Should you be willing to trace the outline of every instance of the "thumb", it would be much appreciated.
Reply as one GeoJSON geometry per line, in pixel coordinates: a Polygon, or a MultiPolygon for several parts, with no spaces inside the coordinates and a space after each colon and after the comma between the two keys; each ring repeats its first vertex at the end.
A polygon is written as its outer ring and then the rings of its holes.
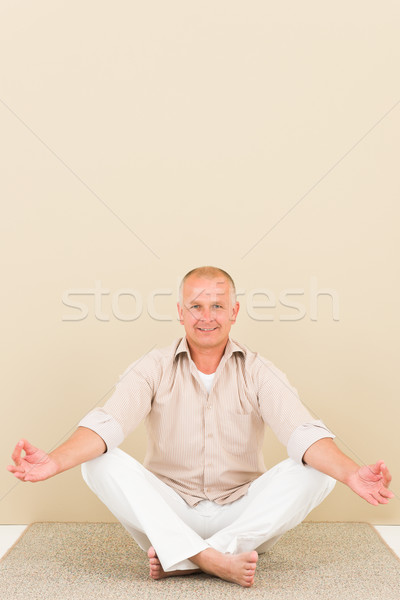
{"type": "Polygon", "coordinates": [[[25,450],[26,454],[32,454],[37,451],[37,448],[31,444],[28,440],[24,439],[20,441],[24,442],[23,443],[23,450],[25,450]]]}
{"type": "Polygon", "coordinates": [[[384,461],[380,460],[373,465],[369,465],[369,469],[371,470],[373,474],[378,475],[380,475],[382,466],[384,463],[384,461]]]}

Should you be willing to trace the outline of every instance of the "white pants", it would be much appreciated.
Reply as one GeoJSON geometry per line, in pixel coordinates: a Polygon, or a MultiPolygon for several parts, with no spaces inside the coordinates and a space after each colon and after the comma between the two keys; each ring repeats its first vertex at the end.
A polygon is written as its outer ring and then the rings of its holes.
{"type": "Polygon", "coordinates": [[[114,449],[82,465],[82,475],[87,484],[127,530],[145,552],[152,544],[165,571],[194,569],[198,567],[188,559],[210,546],[224,553],[234,553],[247,552],[255,549],[259,552],[263,552],[272,546],[287,531],[303,521],[309,512],[323,501],[332,490],[337,481],[308,466],[299,465],[291,459],[283,461],[252,482],[245,496],[229,504],[219,505],[210,501],[202,501],[194,507],[190,507],[179,494],[146,469],[137,461],[120,449],[114,449]]]}

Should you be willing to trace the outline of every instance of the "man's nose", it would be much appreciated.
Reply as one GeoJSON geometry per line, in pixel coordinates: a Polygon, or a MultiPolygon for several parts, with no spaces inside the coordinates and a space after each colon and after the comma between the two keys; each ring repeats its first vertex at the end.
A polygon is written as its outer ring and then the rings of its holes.
{"type": "Polygon", "coordinates": [[[208,307],[203,307],[200,318],[203,321],[210,321],[214,319],[215,317],[215,312],[212,308],[208,307]]]}

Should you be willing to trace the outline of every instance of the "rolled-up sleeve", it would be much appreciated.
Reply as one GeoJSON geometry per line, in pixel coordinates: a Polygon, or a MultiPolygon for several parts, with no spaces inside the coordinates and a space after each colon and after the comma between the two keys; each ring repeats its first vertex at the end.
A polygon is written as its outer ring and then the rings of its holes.
{"type": "Polygon", "coordinates": [[[324,424],[321,420],[313,420],[303,424],[296,428],[290,437],[287,446],[288,456],[299,463],[303,462],[302,460],[305,453],[310,446],[321,439],[326,438],[335,438],[335,436],[324,424]]]}
{"type": "Polygon", "coordinates": [[[286,446],[289,457],[301,464],[305,452],[313,444],[323,438],[334,438],[335,436],[325,425],[321,420],[314,419],[312,415],[300,400],[297,391],[289,382],[285,374],[269,361],[261,359],[262,364],[258,371],[258,395],[261,414],[265,423],[269,425],[280,441],[286,446]]]}
{"type": "Polygon", "coordinates": [[[109,414],[102,408],[96,408],[88,413],[79,423],[78,426],[90,429],[99,435],[105,443],[108,451],[120,445],[125,437],[121,426],[115,418],[109,414]]]}

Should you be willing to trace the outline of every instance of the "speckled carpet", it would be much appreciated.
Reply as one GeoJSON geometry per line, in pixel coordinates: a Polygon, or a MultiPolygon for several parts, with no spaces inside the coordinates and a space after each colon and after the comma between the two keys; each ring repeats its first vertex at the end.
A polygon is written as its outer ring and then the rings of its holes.
{"type": "Polygon", "coordinates": [[[304,523],[289,532],[267,553],[260,556],[254,586],[247,589],[203,574],[169,578],[157,581],[149,579],[147,557],[118,523],[36,523],[31,525],[0,563],[0,598],[5,600],[98,600],[103,599],[112,600],[225,599],[234,596],[236,600],[245,599],[294,600],[400,600],[400,562],[370,525],[363,523],[304,523]]]}

